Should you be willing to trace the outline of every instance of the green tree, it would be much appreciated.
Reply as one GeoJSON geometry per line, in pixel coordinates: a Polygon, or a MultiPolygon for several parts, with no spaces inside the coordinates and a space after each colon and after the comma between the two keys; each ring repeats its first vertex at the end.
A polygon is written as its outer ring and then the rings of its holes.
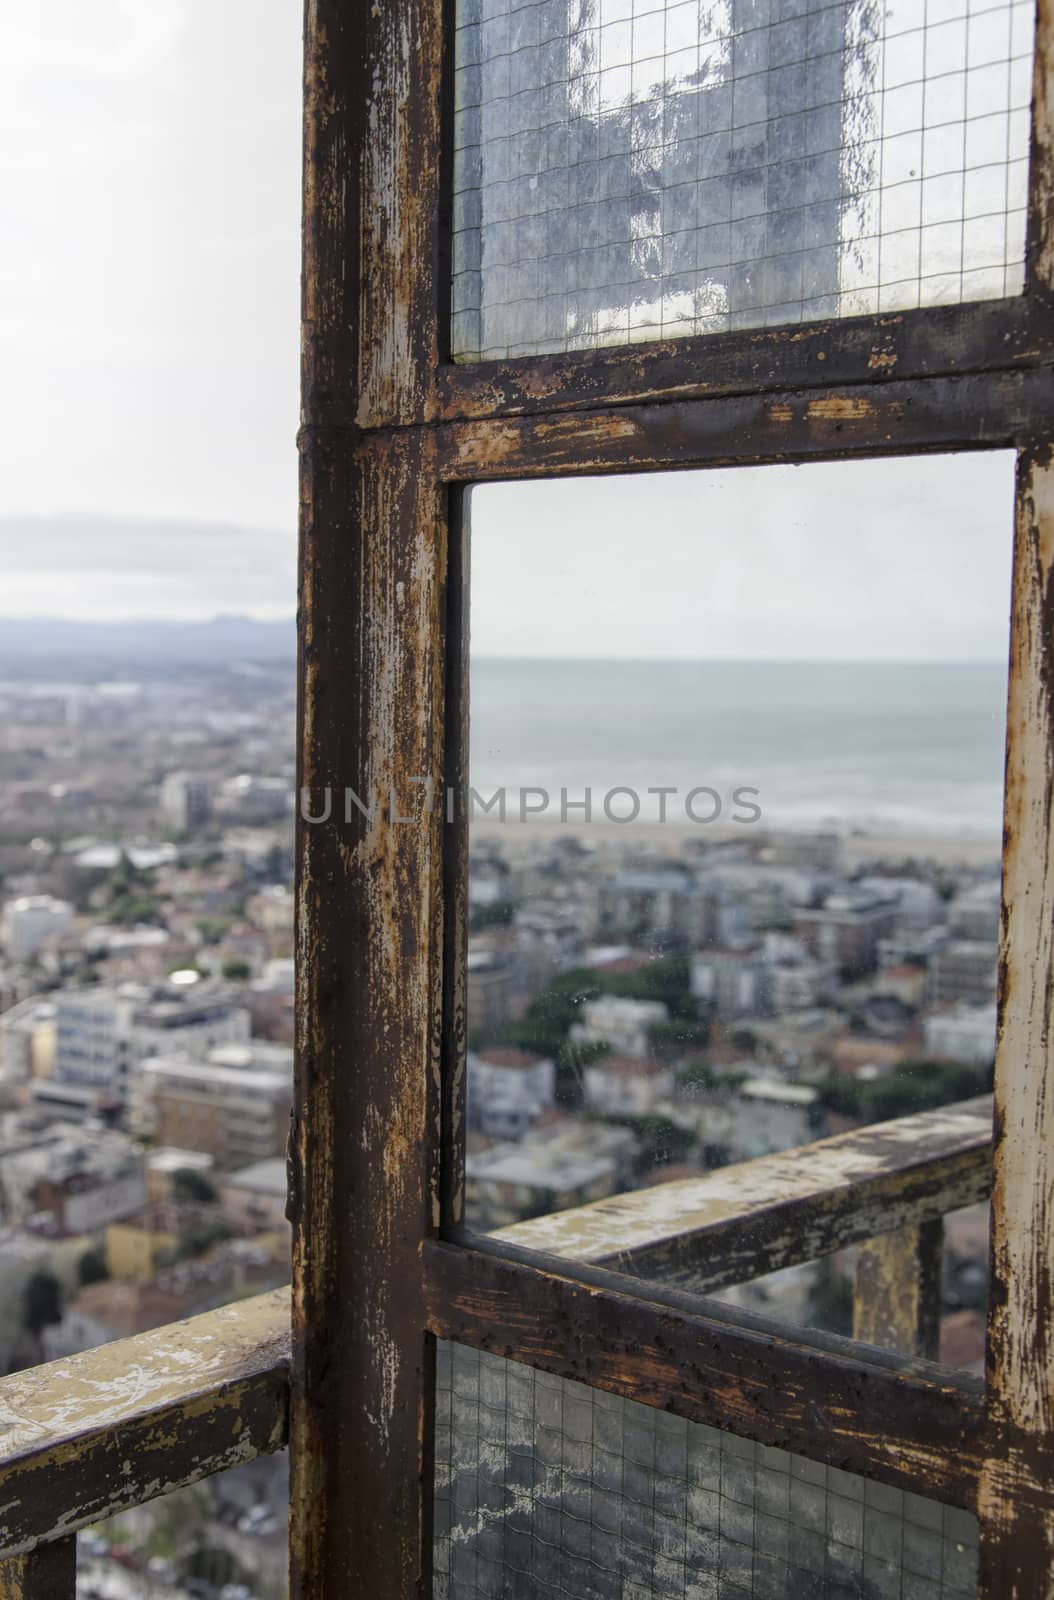
{"type": "Polygon", "coordinates": [[[105,1257],[100,1250],[92,1248],[88,1250],[80,1257],[77,1267],[79,1284],[83,1287],[95,1282],[105,1281],[109,1276],[105,1257]]]}
{"type": "Polygon", "coordinates": [[[899,1062],[888,1074],[867,1080],[851,1078],[832,1072],[817,1085],[820,1106],[869,1124],[933,1109],[982,1094],[991,1088],[992,1074],[990,1068],[985,1074],[959,1063],[922,1059],[899,1062]]]}
{"type": "Polygon", "coordinates": [[[648,1031],[649,1042],[654,1052],[661,1060],[672,1060],[684,1055],[687,1050],[704,1050],[709,1042],[709,1023],[681,1018],[653,1024],[648,1031]]]}
{"type": "Polygon", "coordinates": [[[217,1245],[225,1242],[232,1237],[230,1227],[219,1221],[201,1223],[191,1227],[180,1235],[180,1242],[177,1248],[177,1259],[184,1259],[202,1256],[217,1245]]]}
{"type": "Polygon", "coordinates": [[[490,904],[474,907],[470,915],[469,927],[471,932],[480,932],[489,928],[510,926],[516,912],[516,903],[511,900],[500,900],[490,904]]]}
{"type": "Polygon", "coordinates": [[[159,903],[152,895],[145,893],[130,893],[114,897],[105,908],[105,916],[109,922],[126,926],[131,925],[156,922],[159,911],[159,903]]]}
{"type": "Polygon", "coordinates": [[[849,1278],[836,1268],[829,1257],[823,1257],[817,1264],[816,1275],[809,1297],[809,1324],[827,1332],[851,1336],[853,1321],[853,1289],[849,1278]]]}
{"type": "Polygon", "coordinates": [[[605,1115],[596,1119],[605,1123],[630,1129],[641,1142],[644,1167],[660,1166],[684,1159],[694,1147],[695,1137],[692,1132],[681,1127],[668,1118],[652,1113],[637,1116],[620,1114],[605,1115]]]}
{"type": "Polygon", "coordinates": [[[574,969],[556,976],[530,1003],[523,1019],[502,1030],[502,1041],[555,1058],[573,1023],[581,1020],[582,1006],[605,994],[626,998],[662,1002],[675,1022],[698,1024],[700,1020],[696,1001],[691,992],[689,958],[675,957],[654,961],[632,973],[614,973],[591,969],[574,969]]]}
{"type": "Polygon", "coordinates": [[[42,1269],[33,1273],[26,1283],[23,1302],[23,1326],[37,1339],[45,1327],[59,1323],[62,1319],[63,1310],[60,1284],[52,1273],[42,1269]]]}
{"type": "Polygon", "coordinates": [[[559,975],[529,1003],[524,1018],[503,1030],[503,1041],[554,1059],[567,1039],[572,1023],[581,1020],[581,1009],[588,1001],[598,998],[602,992],[602,986],[597,974],[590,969],[575,969],[559,975]]]}
{"type": "Polygon", "coordinates": [[[172,1199],[179,1203],[192,1203],[207,1204],[216,1202],[218,1195],[216,1188],[209,1178],[194,1168],[180,1167],[172,1173],[170,1184],[172,1199]]]}
{"type": "Polygon", "coordinates": [[[232,981],[245,981],[251,976],[251,968],[248,962],[241,958],[232,958],[225,961],[222,966],[222,976],[226,979],[232,981]]]}
{"type": "Polygon", "coordinates": [[[678,1088],[683,1090],[704,1089],[715,1089],[718,1084],[717,1075],[704,1059],[696,1059],[686,1063],[677,1071],[675,1080],[678,1088]]]}
{"type": "Polygon", "coordinates": [[[686,1063],[676,1074],[676,1082],[679,1089],[709,1089],[717,1091],[724,1090],[732,1091],[739,1087],[746,1079],[748,1074],[741,1072],[722,1073],[717,1071],[701,1058],[686,1063]]]}
{"type": "Polygon", "coordinates": [[[612,1052],[608,1042],[583,1043],[567,1039],[560,1046],[556,1055],[556,1098],[558,1103],[564,1106],[581,1106],[585,1099],[585,1069],[612,1052]]]}
{"type": "Polygon", "coordinates": [[[263,874],[266,882],[275,883],[284,883],[287,877],[284,853],[280,845],[274,844],[268,850],[264,863],[263,874]]]}
{"type": "Polygon", "coordinates": [[[626,998],[661,1002],[667,1006],[671,1019],[697,1021],[699,1015],[697,1002],[691,990],[691,962],[688,956],[675,956],[652,961],[634,972],[602,975],[606,992],[626,998]]]}

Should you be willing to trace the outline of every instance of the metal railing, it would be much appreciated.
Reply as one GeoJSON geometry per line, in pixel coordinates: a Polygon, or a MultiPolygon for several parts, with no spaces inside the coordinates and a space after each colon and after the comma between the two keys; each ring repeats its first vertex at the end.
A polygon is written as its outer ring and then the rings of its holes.
{"type": "MultiPolygon", "coordinates": [[[[991,1184],[991,1099],[982,1099],[853,1131],[805,1147],[535,1219],[499,1231],[494,1240],[589,1266],[658,1277],[710,1293],[856,1244],[857,1252],[854,1335],[910,1356],[933,1356],[938,1320],[942,1215],[985,1198],[991,1184]]],[[[222,1470],[282,1448],[287,1438],[290,1344],[289,1291],[279,1290],[0,1380],[0,1600],[74,1600],[77,1532],[84,1527],[222,1470]]]]}

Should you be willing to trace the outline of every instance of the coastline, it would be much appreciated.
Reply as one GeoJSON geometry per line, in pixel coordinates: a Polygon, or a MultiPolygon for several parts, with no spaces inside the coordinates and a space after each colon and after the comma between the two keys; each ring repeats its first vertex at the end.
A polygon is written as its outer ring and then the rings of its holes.
{"type": "Polygon", "coordinates": [[[998,835],[912,830],[863,829],[718,827],[678,821],[664,823],[640,821],[622,823],[534,819],[502,822],[487,816],[474,818],[470,830],[473,841],[500,844],[509,856],[529,854],[558,840],[572,838],[604,854],[632,852],[668,860],[682,855],[696,857],[701,847],[732,842],[760,843],[762,836],[801,837],[837,832],[841,840],[843,866],[850,871],[877,860],[887,865],[925,860],[944,867],[980,868],[999,865],[1002,844],[998,835]]]}

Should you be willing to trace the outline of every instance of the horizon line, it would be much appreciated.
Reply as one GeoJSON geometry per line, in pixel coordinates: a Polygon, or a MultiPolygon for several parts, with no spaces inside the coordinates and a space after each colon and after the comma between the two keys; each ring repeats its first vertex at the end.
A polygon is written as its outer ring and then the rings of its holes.
{"type": "MultiPolygon", "coordinates": [[[[877,654],[847,655],[835,654],[825,655],[789,653],[765,655],[612,654],[608,652],[531,654],[482,651],[472,653],[471,660],[477,663],[627,664],[650,665],[792,665],[997,666],[1008,668],[1008,654],[948,655],[877,654]]],[[[287,627],[295,633],[297,615],[292,611],[279,616],[261,617],[242,612],[218,612],[208,616],[182,617],[141,615],[126,617],[92,618],[43,613],[23,616],[0,615],[0,630],[7,624],[21,629],[37,626],[124,630],[142,627],[159,628],[207,628],[226,624],[265,628],[287,627]]]]}

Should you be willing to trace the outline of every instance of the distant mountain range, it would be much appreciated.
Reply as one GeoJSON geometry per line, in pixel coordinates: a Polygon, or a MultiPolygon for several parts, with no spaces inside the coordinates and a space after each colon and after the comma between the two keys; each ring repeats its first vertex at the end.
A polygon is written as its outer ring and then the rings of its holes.
{"type": "Polygon", "coordinates": [[[0,618],[0,657],[5,663],[88,660],[148,666],[166,662],[214,666],[241,661],[274,662],[294,659],[296,649],[295,618],[266,621],[231,614],[202,621],[141,620],[96,622],[56,618],[0,618]]]}

